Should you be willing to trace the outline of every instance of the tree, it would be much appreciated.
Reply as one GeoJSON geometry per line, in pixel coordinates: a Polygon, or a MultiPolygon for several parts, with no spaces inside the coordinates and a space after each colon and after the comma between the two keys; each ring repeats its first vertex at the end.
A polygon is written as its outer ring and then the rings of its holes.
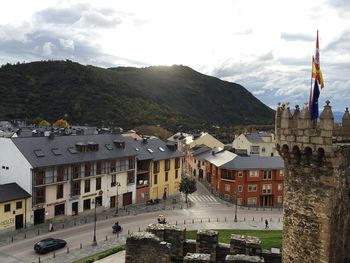
{"type": "Polygon", "coordinates": [[[42,120],[39,122],[39,126],[50,126],[51,125],[48,121],[44,120],[42,120]]]}
{"type": "Polygon", "coordinates": [[[197,190],[196,183],[195,179],[194,178],[190,178],[186,176],[184,176],[181,181],[180,184],[180,192],[185,193],[186,203],[188,207],[188,195],[193,193],[197,190]]]}
{"type": "Polygon", "coordinates": [[[63,119],[60,119],[56,121],[53,125],[60,128],[68,128],[68,126],[69,126],[67,121],[63,119]]]}

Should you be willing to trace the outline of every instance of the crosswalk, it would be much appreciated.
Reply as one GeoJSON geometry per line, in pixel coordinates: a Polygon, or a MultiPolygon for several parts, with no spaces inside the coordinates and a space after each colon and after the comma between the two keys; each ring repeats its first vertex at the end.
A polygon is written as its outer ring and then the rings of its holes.
{"type": "Polygon", "coordinates": [[[214,196],[210,195],[192,195],[194,194],[190,195],[189,194],[188,198],[191,202],[202,203],[208,203],[217,204],[219,203],[217,199],[214,196]]]}

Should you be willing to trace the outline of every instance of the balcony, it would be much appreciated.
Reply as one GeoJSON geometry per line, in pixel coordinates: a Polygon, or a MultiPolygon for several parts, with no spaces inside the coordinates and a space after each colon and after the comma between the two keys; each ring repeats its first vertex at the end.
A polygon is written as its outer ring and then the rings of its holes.
{"type": "Polygon", "coordinates": [[[144,188],[149,186],[149,184],[148,180],[138,180],[137,183],[136,187],[137,189],[144,188]]]}

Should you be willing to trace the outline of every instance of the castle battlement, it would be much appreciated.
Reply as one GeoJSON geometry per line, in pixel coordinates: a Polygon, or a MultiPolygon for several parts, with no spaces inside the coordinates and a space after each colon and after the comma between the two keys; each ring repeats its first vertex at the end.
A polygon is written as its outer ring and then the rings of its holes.
{"type": "Polygon", "coordinates": [[[327,101],[318,121],[312,120],[306,103],[301,111],[297,105],[292,113],[288,104],[278,106],[275,119],[276,147],[285,163],[284,198],[284,223],[283,262],[287,263],[292,262],[328,263],[332,262],[350,262],[350,168],[350,115],[347,107],[343,117],[342,122],[339,126],[335,124],[330,102],[327,101]]]}
{"type": "Polygon", "coordinates": [[[282,157],[289,162],[302,162],[306,164],[310,163],[321,166],[325,164],[329,158],[334,157],[335,150],[344,145],[350,145],[350,115],[347,107],[343,117],[342,122],[340,126],[335,126],[332,110],[328,100],[321,114],[319,122],[311,120],[311,116],[306,103],[301,111],[297,104],[292,114],[288,104],[279,105],[276,112],[275,121],[276,147],[282,157]]]}

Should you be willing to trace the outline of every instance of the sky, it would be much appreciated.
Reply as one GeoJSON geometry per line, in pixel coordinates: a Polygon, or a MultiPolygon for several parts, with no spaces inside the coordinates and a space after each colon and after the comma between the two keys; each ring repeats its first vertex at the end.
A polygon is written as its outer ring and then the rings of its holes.
{"type": "Polygon", "coordinates": [[[0,64],[46,60],[72,60],[85,65],[93,65],[105,68],[121,66],[145,67],[153,65],[186,65],[199,72],[242,85],[266,105],[275,108],[278,102],[289,102],[292,109],[296,104],[303,106],[309,96],[312,57],[315,53],[316,33],[319,29],[320,55],[320,63],[325,83],[318,102],[321,107],[329,100],[334,111],[344,111],[350,103],[350,0],[344,0],[218,0],[94,0],[89,1],[45,0],[34,0],[26,1],[13,0],[0,2],[0,64]]]}

